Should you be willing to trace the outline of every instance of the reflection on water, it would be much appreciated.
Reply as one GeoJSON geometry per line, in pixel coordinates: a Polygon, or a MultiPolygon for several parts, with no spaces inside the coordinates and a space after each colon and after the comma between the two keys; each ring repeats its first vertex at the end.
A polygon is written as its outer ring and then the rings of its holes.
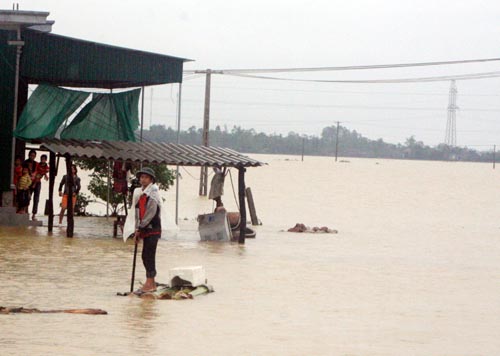
{"type": "MultiPolygon", "coordinates": [[[[112,238],[112,220],[104,218],[75,218],[75,239],[65,238],[65,228],[58,228],[49,236],[45,228],[0,228],[0,305],[32,307],[41,309],[78,308],[99,308],[107,310],[110,315],[100,316],[63,314],[0,315],[0,354],[23,355],[163,355],[181,352],[198,355],[443,355],[494,355],[500,352],[497,334],[500,313],[499,254],[500,179],[498,172],[483,164],[397,161],[350,159],[351,163],[335,164],[328,158],[306,158],[305,163],[275,156],[259,157],[270,165],[248,170],[247,182],[252,188],[258,214],[264,225],[256,227],[258,237],[242,246],[237,244],[200,242],[196,230],[196,215],[212,210],[212,202],[197,196],[198,181],[186,177],[181,183],[181,232],[176,236],[165,236],[158,245],[158,280],[163,283],[170,267],[203,265],[216,292],[187,301],[153,301],[115,295],[129,290],[134,244],[112,238]],[[292,234],[281,231],[298,223],[325,225],[339,230],[339,235],[292,234]]],[[[231,211],[236,209],[228,181],[224,203],[231,211]]],[[[165,194],[166,206],[173,214],[175,197],[173,191],[165,194]]],[[[136,285],[145,279],[142,263],[138,258],[136,285]]]]}

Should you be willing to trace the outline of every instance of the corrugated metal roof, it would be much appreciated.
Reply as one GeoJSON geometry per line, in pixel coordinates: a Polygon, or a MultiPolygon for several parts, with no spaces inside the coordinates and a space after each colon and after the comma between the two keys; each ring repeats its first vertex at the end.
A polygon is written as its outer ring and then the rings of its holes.
{"type": "Polygon", "coordinates": [[[119,47],[52,34],[30,30],[26,30],[21,34],[25,42],[20,68],[21,76],[31,83],[48,83],[59,86],[105,88],[124,88],[182,82],[182,76],[183,64],[187,59],[119,47]]]}
{"type": "Polygon", "coordinates": [[[41,142],[40,148],[62,155],[69,154],[74,157],[81,158],[96,158],[149,163],[158,163],[170,165],[193,166],[209,166],[238,167],[256,167],[265,164],[230,149],[224,148],[177,144],[169,143],[110,141],[64,140],[48,139],[41,142]]]}

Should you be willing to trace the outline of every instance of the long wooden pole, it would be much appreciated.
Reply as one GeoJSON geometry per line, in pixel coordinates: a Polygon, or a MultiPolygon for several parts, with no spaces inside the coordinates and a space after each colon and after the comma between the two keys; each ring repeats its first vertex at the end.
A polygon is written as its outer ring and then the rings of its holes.
{"type": "Polygon", "coordinates": [[[138,241],[135,241],[134,253],[133,258],[133,263],[131,279],[131,283],[130,292],[132,293],[134,289],[135,272],[136,266],[136,261],[138,246],[138,241]]]}
{"type": "Polygon", "coordinates": [[[252,225],[259,225],[259,221],[257,215],[254,201],[252,192],[250,187],[247,187],[245,191],[246,191],[246,197],[248,204],[251,219],[252,225]]]}

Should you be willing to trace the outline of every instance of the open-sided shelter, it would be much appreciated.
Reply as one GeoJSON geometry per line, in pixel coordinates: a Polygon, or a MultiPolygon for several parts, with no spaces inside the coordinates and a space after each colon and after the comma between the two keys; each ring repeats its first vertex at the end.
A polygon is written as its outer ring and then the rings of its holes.
{"type": "MultiPolygon", "coordinates": [[[[42,141],[40,149],[50,151],[51,169],[49,188],[49,232],[53,228],[53,195],[55,172],[55,155],[66,157],[66,166],[70,168],[72,158],[94,158],[117,161],[174,165],[179,166],[196,166],[203,167],[218,166],[238,169],[239,186],[240,226],[239,243],[245,243],[246,217],[245,188],[245,172],[247,167],[257,167],[263,164],[258,161],[250,158],[230,149],[224,148],[166,143],[140,142],[106,141],[64,140],[50,139],[42,141]]],[[[72,216],[68,216],[68,227],[72,222],[72,216]]],[[[68,204],[69,209],[72,204],[68,204]]],[[[72,231],[67,231],[72,234],[72,231]]]]}
{"type": "Polygon", "coordinates": [[[13,132],[21,113],[27,102],[29,84],[37,84],[46,83],[54,86],[116,89],[175,83],[182,84],[183,63],[188,59],[108,45],[49,33],[54,22],[47,20],[48,12],[9,10],[0,10],[0,128],[0,149],[2,156],[0,163],[0,210],[13,204],[12,168],[15,155],[24,156],[25,142],[14,138],[13,132]]]}
{"type": "MultiPolygon", "coordinates": [[[[34,30],[16,25],[16,19],[20,19],[20,23],[27,23],[26,19],[38,19],[41,15],[46,17],[48,13],[25,11],[10,11],[1,10],[0,20],[5,19],[0,27],[0,128],[0,149],[2,156],[0,163],[0,192],[3,203],[7,200],[3,195],[11,195],[11,171],[13,163],[13,132],[16,120],[12,119],[16,111],[17,120],[28,99],[28,85],[45,83],[57,86],[92,88],[105,88],[109,89],[137,87],[173,83],[182,83],[183,63],[188,59],[108,45],[34,30]],[[15,100],[17,84],[17,102],[15,100]],[[19,57],[19,66],[16,65],[19,57]]],[[[24,141],[15,143],[15,154],[24,155],[24,141]]]]}

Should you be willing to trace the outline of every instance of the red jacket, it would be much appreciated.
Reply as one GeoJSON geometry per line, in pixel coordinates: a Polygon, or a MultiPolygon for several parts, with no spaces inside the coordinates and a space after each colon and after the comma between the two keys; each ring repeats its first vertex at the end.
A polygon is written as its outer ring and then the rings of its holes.
{"type": "Polygon", "coordinates": [[[22,175],[22,165],[19,165],[14,167],[14,175],[13,180],[14,178],[14,183],[16,186],[17,188],[17,184],[19,179],[22,175]]]}
{"type": "Polygon", "coordinates": [[[49,166],[46,162],[44,166],[42,163],[38,163],[36,167],[34,181],[34,183],[40,182],[42,178],[45,174],[49,173],[49,166]]]}

